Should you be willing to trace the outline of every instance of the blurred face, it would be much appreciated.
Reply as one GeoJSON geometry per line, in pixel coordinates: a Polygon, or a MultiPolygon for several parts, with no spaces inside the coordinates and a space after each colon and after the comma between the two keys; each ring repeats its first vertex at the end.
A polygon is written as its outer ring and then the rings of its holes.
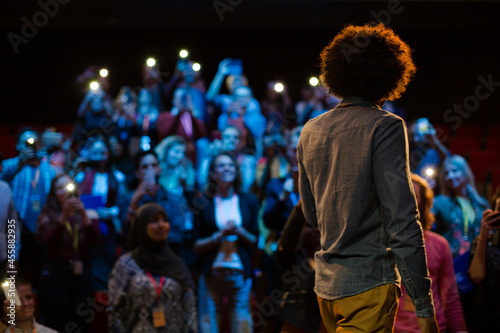
{"type": "Polygon", "coordinates": [[[230,157],[225,155],[221,155],[216,159],[214,167],[214,178],[220,182],[229,183],[233,183],[236,178],[236,166],[233,161],[230,157]]]}
{"type": "Polygon", "coordinates": [[[97,142],[93,143],[90,149],[89,154],[89,160],[97,162],[105,161],[108,160],[109,156],[109,152],[105,144],[101,141],[95,141],[97,142]]]}
{"type": "Polygon", "coordinates": [[[190,96],[187,90],[183,89],[178,89],[177,91],[176,89],[174,96],[173,105],[180,110],[190,109],[190,96]]]}
{"type": "Polygon", "coordinates": [[[240,143],[240,135],[239,131],[235,128],[226,128],[222,134],[222,140],[223,146],[225,151],[235,151],[238,147],[240,143]]]}
{"type": "Polygon", "coordinates": [[[146,230],[148,237],[155,242],[161,242],[165,241],[168,237],[169,232],[170,228],[170,225],[166,216],[162,213],[158,213],[152,221],[147,224],[146,230]]]}
{"type": "Polygon", "coordinates": [[[66,201],[69,196],[68,190],[67,189],[67,185],[74,182],[73,181],[69,176],[64,176],[60,178],[59,178],[57,182],[55,184],[55,194],[58,201],[61,205],[66,201]]]}
{"type": "Polygon", "coordinates": [[[37,133],[32,131],[26,131],[20,135],[19,140],[17,147],[17,148],[19,151],[25,148],[29,145],[28,142],[28,140],[33,139],[35,143],[35,146],[40,141],[37,133]]]}
{"type": "Polygon", "coordinates": [[[186,146],[182,144],[176,144],[178,145],[174,145],[172,148],[171,147],[167,153],[166,160],[168,165],[171,166],[178,166],[185,156],[186,146]]]}
{"type": "Polygon", "coordinates": [[[137,174],[140,181],[144,181],[147,175],[152,175],[156,176],[160,174],[161,170],[158,161],[154,155],[150,154],[148,154],[143,157],[139,163],[137,174]]]}
{"type": "Polygon", "coordinates": [[[16,288],[19,297],[21,301],[21,307],[17,309],[16,319],[20,322],[24,322],[32,319],[34,313],[35,305],[33,296],[30,285],[21,285],[16,288]]]}
{"type": "Polygon", "coordinates": [[[445,167],[445,178],[444,176],[445,183],[448,188],[452,190],[456,190],[461,188],[465,186],[467,183],[467,177],[465,173],[455,165],[452,162],[445,167]]]}
{"type": "Polygon", "coordinates": [[[116,137],[113,136],[109,138],[109,143],[111,151],[111,155],[115,157],[121,156],[123,152],[123,146],[118,140],[116,137]]]}
{"type": "Polygon", "coordinates": [[[239,87],[235,89],[234,94],[234,98],[237,104],[238,104],[242,107],[246,107],[250,102],[252,98],[252,94],[250,90],[246,87],[239,87]]]}

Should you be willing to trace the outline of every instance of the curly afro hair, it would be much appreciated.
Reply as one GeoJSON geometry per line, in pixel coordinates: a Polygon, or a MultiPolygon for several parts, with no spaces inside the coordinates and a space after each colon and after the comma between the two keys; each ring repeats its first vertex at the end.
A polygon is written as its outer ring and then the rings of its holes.
{"type": "Polygon", "coordinates": [[[404,42],[389,28],[381,24],[367,24],[363,26],[357,26],[349,25],[344,28],[321,53],[321,82],[334,95],[340,98],[355,96],[362,97],[372,102],[379,101],[383,99],[394,100],[400,97],[416,71],[416,68],[412,60],[410,47],[404,42]]]}

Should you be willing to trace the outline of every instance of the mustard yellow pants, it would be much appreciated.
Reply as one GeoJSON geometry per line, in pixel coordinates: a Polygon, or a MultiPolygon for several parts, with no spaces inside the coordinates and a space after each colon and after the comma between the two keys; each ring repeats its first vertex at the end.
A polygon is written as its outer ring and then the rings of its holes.
{"type": "Polygon", "coordinates": [[[356,295],[334,300],[326,300],[318,297],[318,301],[322,318],[326,328],[329,333],[345,333],[349,332],[358,333],[388,333],[393,332],[394,324],[398,307],[398,299],[400,296],[400,292],[397,286],[390,284],[385,284],[356,295]]]}

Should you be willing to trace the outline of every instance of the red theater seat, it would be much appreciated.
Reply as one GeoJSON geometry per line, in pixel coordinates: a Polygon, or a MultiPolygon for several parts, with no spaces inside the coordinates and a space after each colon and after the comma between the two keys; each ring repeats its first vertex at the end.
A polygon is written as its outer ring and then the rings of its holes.
{"type": "Polygon", "coordinates": [[[455,136],[450,139],[450,151],[454,154],[456,154],[464,157],[471,151],[480,149],[480,145],[479,138],[472,136],[455,136]]]}
{"type": "Polygon", "coordinates": [[[474,175],[476,181],[481,183],[485,183],[488,172],[495,167],[500,166],[500,154],[493,150],[476,150],[470,152],[469,157],[469,164],[474,175]]]}
{"type": "Polygon", "coordinates": [[[473,136],[479,138],[483,136],[483,131],[481,127],[477,125],[461,125],[455,132],[455,136],[473,136]]]}
{"type": "Polygon", "coordinates": [[[497,136],[490,136],[486,137],[485,142],[485,149],[490,150],[494,150],[498,152],[500,155],[500,134],[497,136]]]}
{"type": "Polygon", "coordinates": [[[16,141],[15,136],[7,135],[0,135],[0,153],[4,156],[2,157],[6,159],[16,157],[18,153],[17,154],[16,145],[16,141]]]}

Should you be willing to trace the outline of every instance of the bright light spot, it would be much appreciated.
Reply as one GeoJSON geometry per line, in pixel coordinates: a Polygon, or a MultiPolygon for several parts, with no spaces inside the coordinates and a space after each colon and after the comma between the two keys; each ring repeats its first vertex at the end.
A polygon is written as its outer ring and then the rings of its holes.
{"type": "Polygon", "coordinates": [[[5,281],[2,285],[2,286],[7,287],[9,286],[9,282],[7,281],[5,281]]]}
{"type": "Polygon", "coordinates": [[[281,83],[276,83],[274,87],[275,91],[280,93],[281,92],[284,90],[284,85],[281,83]]]}
{"type": "Polygon", "coordinates": [[[195,63],[192,65],[192,69],[195,71],[199,71],[201,69],[201,65],[199,63],[195,63]]]}
{"type": "Polygon", "coordinates": [[[34,138],[30,138],[27,140],[28,144],[32,145],[33,143],[34,145],[35,139],[34,138]]]}
{"type": "Polygon", "coordinates": [[[100,76],[104,78],[105,77],[107,77],[109,73],[107,69],[101,69],[100,72],[100,76]]]}
{"type": "Polygon", "coordinates": [[[76,186],[72,183],[69,183],[66,187],[67,191],[71,192],[74,191],[75,187],[76,186]]]}
{"type": "Polygon", "coordinates": [[[94,91],[98,89],[99,89],[99,83],[95,81],[94,81],[90,83],[90,89],[94,91]]]}
{"type": "Polygon", "coordinates": [[[425,174],[430,177],[434,175],[435,172],[434,169],[430,168],[428,168],[425,170],[425,174]]]}
{"type": "Polygon", "coordinates": [[[317,86],[319,82],[318,78],[314,77],[311,77],[309,81],[310,85],[313,86],[317,86]]]}
{"type": "Polygon", "coordinates": [[[188,51],[184,49],[179,52],[179,56],[182,58],[186,58],[188,55],[188,51]]]}
{"type": "Polygon", "coordinates": [[[156,60],[153,58],[148,58],[146,64],[148,65],[146,66],[153,67],[154,67],[156,63],[156,60]]]}

